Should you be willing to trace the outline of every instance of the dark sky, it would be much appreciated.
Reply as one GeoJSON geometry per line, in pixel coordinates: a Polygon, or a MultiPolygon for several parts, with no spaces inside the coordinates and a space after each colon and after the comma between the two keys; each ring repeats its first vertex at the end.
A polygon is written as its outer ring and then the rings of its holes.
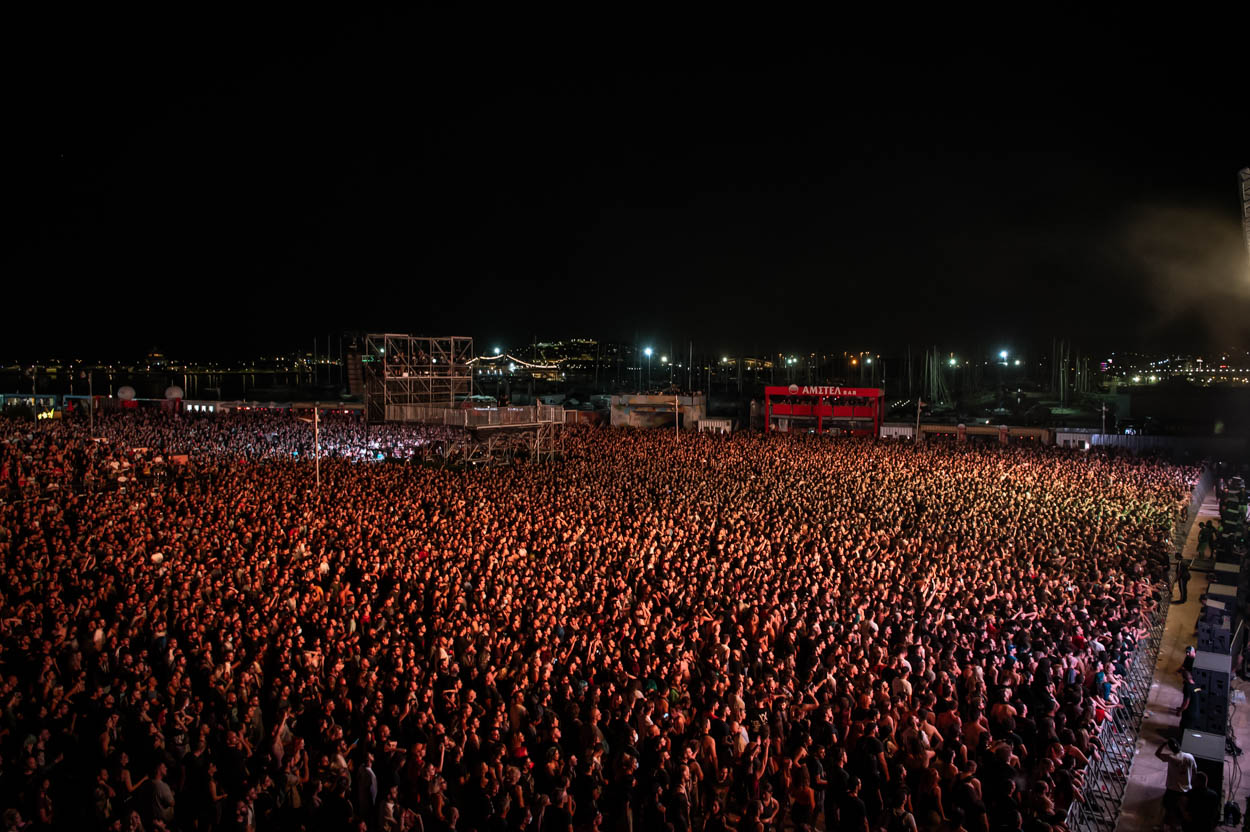
{"type": "Polygon", "coordinates": [[[711,348],[885,348],[906,342],[1042,344],[1059,334],[1097,348],[1224,343],[1243,339],[1250,285],[1237,229],[1235,171],[1250,163],[1250,115],[1234,32],[1211,31],[1212,42],[1165,49],[1156,40],[998,38],[998,47],[842,33],[804,47],[787,40],[613,38],[609,27],[575,38],[424,16],[343,19],[118,17],[14,21],[4,27],[3,331],[0,357],[56,353],[127,355],[155,345],[192,358],[295,346],[346,329],[468,333],[490,343],[576,335],[700,342],[711,348]]]}

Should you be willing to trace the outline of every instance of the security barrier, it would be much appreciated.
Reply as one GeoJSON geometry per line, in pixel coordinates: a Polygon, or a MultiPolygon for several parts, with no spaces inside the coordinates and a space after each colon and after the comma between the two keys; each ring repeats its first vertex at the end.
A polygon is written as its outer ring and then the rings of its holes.
{"type": "Polygon", "coordinates": [[[1129,661],[1120,694],[1120,705],[1103,724],[1098,734],[1103,750],[1100,756],[1090,761],[1084,772],[1083,800],[1074,800],[1068,811],[1067,826],[1073,832],[1114,832],[1128,781],[1128,777],[1136,752],[1136,747],[1165,627],[1171,596],[1170,585],[1161,593],[1160,602],[1148,638],[1139,641],[1129,661]]]}
{"type": "MultiPolygon", "coordinates": [[[[1120,695],[1121,706],[1115,709],[1099,730],[1098,738],[1104,749],[1099,757],[1091,760],[1084,772],[1083,800],[1074,801],[1067,812],[1067,827],[1073,832],[1114,832],[1136,752],[1136,746],[1152,683],[1165,628],[1172,595],[1172,571],[1160,596],[1160,604],[1152,621],[1149,636],[1138,643],[1129,660],[1120,695]]],[[[1213,467],[1205,466],[1194,486],[1184,515],[1177,518],[1173,533],[1174,551],[1178,554],[1182,551],[1202,505],[1215,483],[1216,475],[1213,467]]]]}

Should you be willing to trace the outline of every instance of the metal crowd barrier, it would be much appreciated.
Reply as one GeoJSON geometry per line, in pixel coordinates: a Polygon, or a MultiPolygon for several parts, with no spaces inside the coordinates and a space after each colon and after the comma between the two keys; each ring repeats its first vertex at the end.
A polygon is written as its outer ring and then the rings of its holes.
{"type": "Polygon", "coordinates": [[[1147,637],[1139,641],[1130,658],[1120,691],[1121,706],[1115,709],[1099,730],[1098,739],[1102,746],[1102,755],[1092,760],[1084,771],[1083,801],[1074,800],[1067,813],[1067,828],[1073,832],[1114,832],[1118,819],[1136,749],[1143,717],[1145,713],[1164,632],[1171,598],[1170,574],[1169,581],[1161,593],[1160,604],[1147,637]]]}
{"type": "Polygon", "coordinates": [[[563,423],[564,418],[562,406],[536,405],[477,408],[448,407],[441,405],[413,404],[388,405],[386,416],[390,419],[465,428],[518,425],[529,425],[539,422],[547,421],[563,423]]]}
{"type": "Polygon", "coordinates": [[[1182,551],[1188,539],[1189,534],[1207,497],[1216,485],[1217,479],[1214,467],[1207,465],[1203,469],[1192,491],[1185,518],[1174,526],[1173,542],[1177,552],[1182,551]]]}

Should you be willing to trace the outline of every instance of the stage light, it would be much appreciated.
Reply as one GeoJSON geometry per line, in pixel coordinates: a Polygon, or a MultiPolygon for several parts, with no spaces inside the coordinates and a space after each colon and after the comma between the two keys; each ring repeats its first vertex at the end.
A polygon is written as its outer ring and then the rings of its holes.
{"type": "Polygon", "coordinates": [[[499,347],[495,347],[494,350],[494,354],[497,356],[501,354],[501,348],[499,347]]]}
{"type": "Polygon", "coordinates": [[[1021,360],[1017,358],[1014,362],[1015,367],[1016,366],[1020,366],[1021,364],[1021,360]]]}
{"type": "Polygon", "coordinates": [[[951,366],[956,366],[957,362],[957,358],[952,357],[948,360],[948,364],[951,366]]]}
{"type": "Polygon", "coordinates": [[[872,363],[872,359],[871,357],[866,359],[866,363],[869,365],[873,364],[872,363]]]}
{"type": "Polygon", "coordinates": [[[1007,350],[1003,350],[999,352],[999,357],[1005,361],[1008,357],[1008,352],[1007,350]]]}
{"type": "Polygon", "coordinates": [[[651,347],[647,347],[644,349],[644,353],[647,358],[651,357],[652,353],[653,352],[651,347]]]}

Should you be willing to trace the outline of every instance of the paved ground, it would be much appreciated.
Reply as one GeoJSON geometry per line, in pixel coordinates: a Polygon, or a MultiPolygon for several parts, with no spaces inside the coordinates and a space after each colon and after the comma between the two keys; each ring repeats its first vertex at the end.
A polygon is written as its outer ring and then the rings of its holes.
{"type": "MultiPolygon", "coordinates": [[[[1198,599],[1208,581],[1207,574],[1195,572],[1190,582],[1187,604],[1171,604],[1144,718],[1116,832],[1132,832],[1162,828],[1162,803],[1167,765],[1153,753],[1166,739],[1179,736],[1179,718],[1174,711],[1182,700],[1180,678],[1175,672],[1182,662],[1186,646],[1193,643],[1195,626],[1200,607],[1198,599]]],[[[1250,776],[1241,781],[1237,764],[1226,757],[1224,780],[1226,800],[1232,786],[1232,798],[1244,811],[1250,791],[1250,776]]],[[[1231,723],[1237,744],[1250,751],[1250,708],[1243,703],[1234,707],[1231,723]]],[[[1218,504],[1213,493],[1203,505],[1198,518],[1199,522],[1218,517],[1218,504]]],[[[1183,551],[1185,559],[1193,559],[1197,550],[1198,522],[1195,521],[1183,551]]],[[[1234,699],[1240,699],[1236,692],[1250,693],[1250,684],[1239,680],[1233,682],[1234,699]]],[[[1244,756],[1247,772],[1250,773],[1250,756],[1244,756]]],[[[1174,601],[1180,596],[1174,591],[1174,601]]]]}

